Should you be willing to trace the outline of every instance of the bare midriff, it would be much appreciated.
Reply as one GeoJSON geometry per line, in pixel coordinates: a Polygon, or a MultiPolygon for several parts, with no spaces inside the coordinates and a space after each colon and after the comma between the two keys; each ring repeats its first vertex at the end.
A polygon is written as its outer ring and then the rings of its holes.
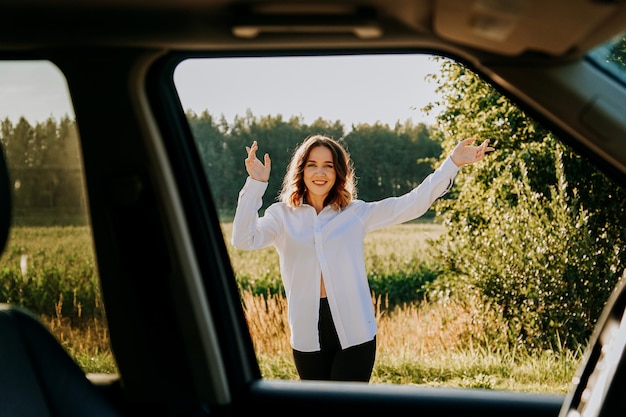
{"type": "Polygon", "coordinates": [[[321,277],[320,295],[321,298],[326,298],[327,296],[324,283],[323,277],[321,277]]]}

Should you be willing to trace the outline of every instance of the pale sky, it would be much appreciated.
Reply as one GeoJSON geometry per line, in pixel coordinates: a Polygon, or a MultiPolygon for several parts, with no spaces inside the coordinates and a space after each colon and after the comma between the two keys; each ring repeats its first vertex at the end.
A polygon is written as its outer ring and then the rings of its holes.
{"type": "Polygon", "coordinates": [[[15,123],[23,115],[31,124],[42,121],[50,117],[58,119],[66,115],[73,119],[74,115],[65,78],[57,67],[47,61],[18,62],[14,61],[0,61],[0,121],[7,117],[15,123]]]}
{"type": "Polygon", "coordinates": [[[425,56],[413,55],[394,55],[390,56],[378,56],[275,58],[247,58],[203,60],[193,60],[182,63],[175,73],[175,81],[185,110],[207,109],[217,119],[222,115],[231,123],[235,115],[245,116],[247,108],[251,110],[255,117],[281,114],[286,121],[292,116],[302,117],[307,124],[320,117],[329,121],[340,120],[349,129],[352,124],[381,122],[393,126],[399,121],[403,123],[409,119],[416,123],[433,123],[434,115],[428,117],[419,110],[436,99],[434,83],[424,81],[426,74],[438,72],[439,64],[425,56]]]}
{"type": "MultiPolygon", "coordinates": [[[[244,116],[249,109],[255,117],[282,115],[285,121],[293,116],[302,117],[304,123],[310,123],[320,117],[329,121],[340,120],[349,131],[351,124],[380,122],[392,126],[397,122],[432,123],[435,115],[427,116],[420,111],[423,106],[436,100],[435,85],[424,80],[427,74],[438,72],[439,64],[424,56],[412,55],[297,58],[226,58],[206,60],[193,60],[182,63],[176,71],[175,80],[184,109],[200,113],[207,109],[217,120],[223,115],[231,123],[236,115],[244,116]]],[[[46,120],[49,116],[58,119],[64,116],[74,117],[65,80],[58,68],[45,61],[24,62],[0,62],[0,120],[9,119],[16,121],[23,115],[31,123],[46,120]]]]}

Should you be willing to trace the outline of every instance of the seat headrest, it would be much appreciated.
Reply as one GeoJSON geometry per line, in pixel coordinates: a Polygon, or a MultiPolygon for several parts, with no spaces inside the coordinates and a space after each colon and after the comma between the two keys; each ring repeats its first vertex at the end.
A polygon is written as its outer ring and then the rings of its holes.
{"type": "Polygon", "coordinates": [[[0,253],[4,250],[8,239],[12,218],[12,185],[10,179],[5,153],[3,147],[0,146],[0,253]]]}

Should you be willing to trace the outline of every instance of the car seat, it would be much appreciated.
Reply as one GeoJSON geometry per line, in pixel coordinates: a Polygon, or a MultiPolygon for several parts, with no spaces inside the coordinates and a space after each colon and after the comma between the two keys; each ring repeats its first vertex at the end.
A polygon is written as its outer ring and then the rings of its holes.
{"type": "Polygon", "coordinates": [[[0,417],[55,417],[94,416],[111,417],[120,415],[102,393],[97,389],[54,337],[40,321],[27,311],[19,307],[0,303],[0,417]]]}
{"type": "MultiPolygon", "coordinates": [[[[121,415],[103,393],[86,376],[57,340],[49,331],[33,314],[18,306],[0,303],[0,417],[91,417],[112,417],[121,415]]],[[[8,238],[11,221],[11,189],[6,160],[3,152],[0,148],[0,253],[4,250],[8,238]]]]}

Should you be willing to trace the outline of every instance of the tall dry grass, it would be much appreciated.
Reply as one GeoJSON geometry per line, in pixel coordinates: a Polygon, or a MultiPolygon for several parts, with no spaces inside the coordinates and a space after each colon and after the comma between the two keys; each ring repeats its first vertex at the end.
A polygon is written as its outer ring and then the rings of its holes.
{"type": "MultiPolygon", "coordinates": [[[[505,328],[496,311],[481,307],[477,304],[460,304],[456,302],[424,303],[417,305],[406,305],[386,311],[382,297],[372,297],[377,313],[378,330],[377,337],[377,356],[372,376],[371,383],[494,389],[547,393],[566,393],[572,377],[580,359],[580,353],[560,352],[544,352],[540,354],[512,350],[506,342],[505,328]]],[[[293,362],[289,338],[286,298],[282,295],[260,296],[244,290],[242,296],[245,313],[262,375],[265,379],[280,379],[297,380],[298,376],[293,362]]]]}
{"type": "MultiPolygon", "coordinates": [[[[511,348],[507,342],[506,327],[497,312],[479,300],[466,299],[462,301],[448,299],[440,302],[420,302],[389,309],[383,295],[373,295],[372,299],[377,313],[377,356],[371,382],[376,383],[478,388],[550,393],[566,393],[582,352],[532,352],[511,348]]],[[[241,297],[262,376],[268,379],[298,379],[291,353],[286,300],[282,295],[259,296],[243,289],[241,297]]],[[[415,258],[426,259],[430,256],[428,241],[444,231],[442,226],[434,224],[405,224],[392,227],[370,234],[366,240],[366,262],[368,268],[376,267],[396,271],[406,260],[415,258]]],[[[238,251],[231,248],[231,256],[236,271],[251,274],[278,274],[278,258],[269,248],[261,253],[238,251]]],[[[224,231],[227,240],[230,232],[229,224],[225,224],[224,231]]]]}
{"type": "MultiPolygon", "coordinates": [[[[463,305],[453,302],[411,304],[387,310],[383,297],[373,295],[372,299],[375,309],[378,323],[377,346],[381,354],[402,357],[421,357],[450,352],[457,352],[478,344],[483,344],[486,337],[492,339],[501,332],[494,331],[493,326],[501,326],[498,330],[505,331],[496,312],[477,308],[472,305],[463,305]]],[[[287,314],[287,302],[285,297],[281,295],[257,296],[250,291],[243,290],[242,297],[244,310],[256,351],[263,355],[281,355],[285,353],[291,354],[289,339],[290,335],[287,314]]],[[[498,343],[506,341],[504,337],[498,343]]]]}
{"type": "Polygon", "coordinates": [[[110,340],[108,328],[103,319],[95,317],[84,319],[80,321],[63,316],[59,313],[55,316],[40,316],[42,323],[47,326],[52,333],[74,359],[84,372],[98,374],[118,374],[118,369],[110,347],[110,340]]]}

